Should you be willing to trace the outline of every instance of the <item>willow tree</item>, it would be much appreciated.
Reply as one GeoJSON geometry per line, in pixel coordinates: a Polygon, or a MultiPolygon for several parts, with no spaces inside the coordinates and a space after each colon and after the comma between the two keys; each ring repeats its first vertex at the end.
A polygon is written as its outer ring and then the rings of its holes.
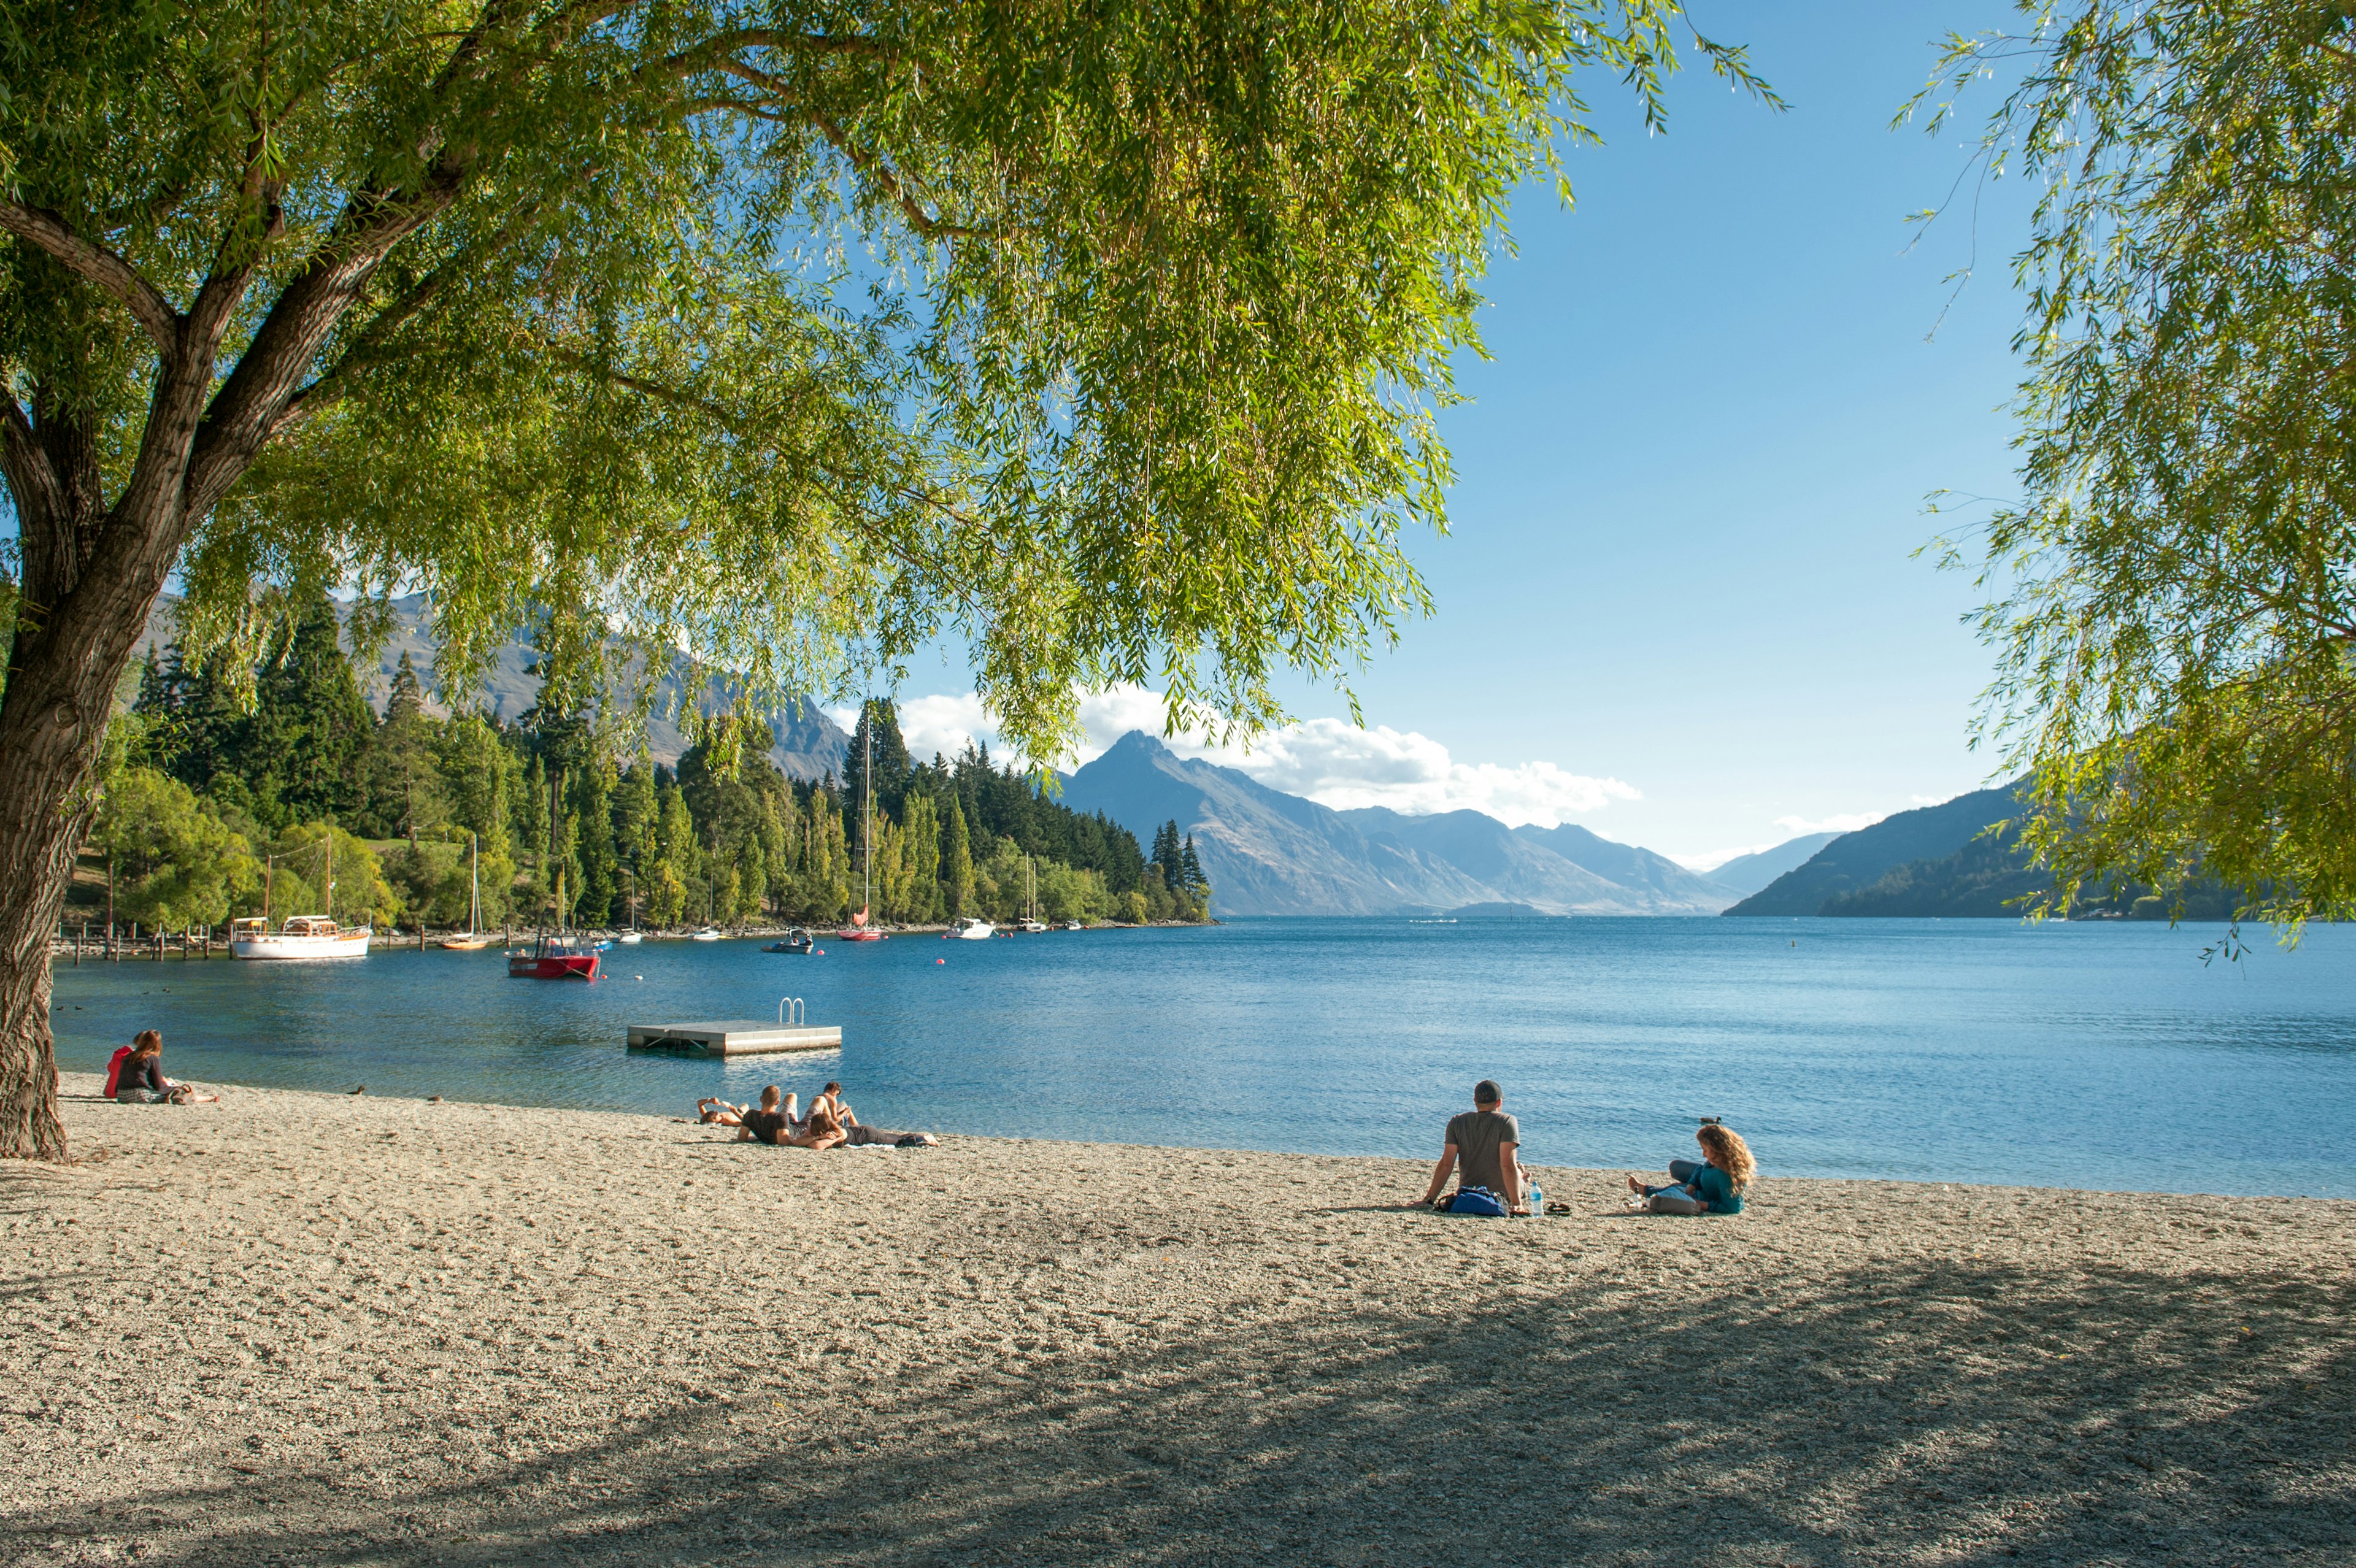
{"type": "MultiPolygon", "coordinates": [[[[933,637],[962,639],[993,711],[1033,755],[1054,755],[1075,731],[1075,686],[1158,680],[1176,718],[1255,727],[1275,719],[1274,670],[1339,671],[1425,600],[1398,548],[1403,529],[1439,522],[1447,464],[1431,432],[1511,191],[1588,133],[1574,79],[1592,68],[1629,84],[1655,117],[1679,17],[1675,0],[1335,0],[1290,7],[693,0],[5,0],[0,6],[0,466],[18,530],[14,639],[0,710],[0,1152],[59,1155],[45,944],[92,808],[92,767],[115,683],[161,586],[180,574],[185,645],[241,671],[288,591],[319,583],[429,593],[444,688],[461,688],[497,645],[529,625],[565,703],[612,702],[655,650],[687,649],[749,704],[794,688],[838,692],[933,637]]],[[[1740,56],[1695,38],[1719,71],[1746,81],[1740,56]]]]}
{"type": "Polygon", "coordinates": [[[2084,0],[2026,5],[2023,32],[1954,42],[1948,81],[1999,70],[2017,83],[1989,124],[1988,156],[2041,182],[2031,242],[2018,262],[2030,306],[2020,341],[2030,371],[2019,399],[2022,496],[1996,511],[1977,548],[1983,581],[1999,589],[1977,618],[2000,660],[1984,726],[2031,775],[2023,838],[2052,873],[2050,912],[2115,883],[2142,882],[2176,895],[2200,876],[2238,891],[2241,913],[2286,925],[2356,912],[2356,36],[2348,6],[2312,0],[2084,0]]]}

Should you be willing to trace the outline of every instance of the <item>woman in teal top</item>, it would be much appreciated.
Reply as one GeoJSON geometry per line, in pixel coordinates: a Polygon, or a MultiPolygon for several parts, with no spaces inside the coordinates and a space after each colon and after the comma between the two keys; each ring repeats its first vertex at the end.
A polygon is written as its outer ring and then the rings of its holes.
{"type": "Polygon", "coordinates": [[[1756,1174],[1756,1162],[1740,1135],[1714,1121],[1703,1124],[1697,1135],[1706,1163],[1675,1160],[1669,1163],[1670,1186],[1647,1186],[1633,1176],[1628,1179],[1631,1192],[1639,1206],[1649,1212],[1690,1215],[1704,1213],[1730,1214],[1742,1211],[1744,1191],[1756,1174]]]}

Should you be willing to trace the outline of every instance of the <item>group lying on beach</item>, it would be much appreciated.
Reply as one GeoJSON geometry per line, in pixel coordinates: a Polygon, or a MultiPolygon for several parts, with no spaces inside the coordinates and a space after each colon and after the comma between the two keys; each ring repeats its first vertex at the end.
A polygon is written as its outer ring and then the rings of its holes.
{"type": "MultiPolygon", "coordinates": [[[[1443,1151],[1419,1204],[1441,1212],[1526,1216],[1537,1189],[1525,1181],[1518,1159],[1520,1138],[1517,1120],[1503,1109],[1502,1091],[1494,1081],[1484,1079],[1474,1086],[1474,1110],[1452,1116],[1446,1125],[1443,1151]],[[1442,1195],[1452,1171],[1459,1178],[1456,1191],[1442,1195]]],[[[1669,1161],[1669,1184],[1655,1186],[1629,1176],[1630,1208],[1645,1212],[1674,1215],[1731,1214],[1742,1211],[1744,1191],[1756,1176],[1756,1163],[1742,1137],[1714,1117],[1704,1122],[1696,1136],[1705,1159],[1669,1161]]],[[[1545,1203],[1547,1213],[1562,1214],[1571,1211],[1566,1202],[1545,1203]]]]}
{"type": "Polygon", "coordinates": [[[938,1141],[931,1133],[892,1133],[863,1125],[841,1097],[840,1083],[830,1081],[811,1101],[807,1116],[798,1115],[798,1096],[773,1084],[763,1089],[757,1108],[734,1104],[712,1096],[697,1103],[701,1123],[738,1128],[738,1141],[758,1141],[774,1146],[813,1149],[884,1145],[905,1147],[935,1146],[938,1141]]]}

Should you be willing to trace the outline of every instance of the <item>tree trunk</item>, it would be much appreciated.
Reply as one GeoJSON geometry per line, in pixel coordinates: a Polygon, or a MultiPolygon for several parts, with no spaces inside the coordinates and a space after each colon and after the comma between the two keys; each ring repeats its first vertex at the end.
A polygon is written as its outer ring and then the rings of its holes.
{"type": "Polygon", "coordinates": [[[97,805],[96,772],[114,694],[185,532],[179,487],[134,485],[110,511],[101,505],[95,450],[81,432],[37,399],[38,429],[18,417],[7,421],[9,475],[19,507],[24,592],[0,705],[0,1157],[68,1158],[67,1140],[57,1110],[48,942],[97,805]],[[21,483],[28,471],[46,483],[21,483]]]}
{"type": "Polygon", "coordinates": [[[159,571],[143,583],[86,576],[82,586],[32,626],[20,625],[5,693],[0,695],[0,1157],[67,1158],[66,1137],[56,1107],[56,1072],[49,1014],[51,983],[48,933],[58,924],[78,852],[88,833],[97,799],[91,784],[114,692],[163,579],[159,571]]]}

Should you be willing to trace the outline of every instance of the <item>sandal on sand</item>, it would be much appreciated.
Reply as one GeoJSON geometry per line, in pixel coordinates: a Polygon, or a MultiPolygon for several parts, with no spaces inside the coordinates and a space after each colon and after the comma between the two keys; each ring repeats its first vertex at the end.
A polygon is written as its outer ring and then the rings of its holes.
{"type": "Polygon", "coordinates": [[[1566,1201],[1558,1200],[1547,1200],[1544,1206],[1544,1213],[1549,1216],[1564,1216],[1571,1213],[1571,1205],[1566,1201]]]}

